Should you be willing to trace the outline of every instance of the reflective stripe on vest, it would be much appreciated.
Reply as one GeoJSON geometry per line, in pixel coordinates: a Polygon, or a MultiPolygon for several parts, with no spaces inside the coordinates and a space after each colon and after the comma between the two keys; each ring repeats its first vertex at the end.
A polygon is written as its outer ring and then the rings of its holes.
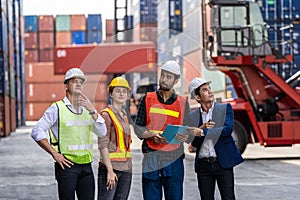
{"type": "Polygon", "coordinates": [[[116,131],[117,141],[117,149],[115,152],[111,152],[110,151],[109,156],[112,161],[125,161],[131,158],[130,147],[130,143],[129,145],[130,140],[130,136],[129,135],[128,148],[126,147],[125,142],[124,131],[122,126],[120,122],[117,118],[113,111],[109,108],[105,108],[102,112],[107,112],[109,115],[114,125],[116,131]]]}
{"type": "MultiPolygon", "coordinates": [[[[186,99],[178,95],[177,98],[172,104],[163,104],[159,102],[156,91],[147,93],[145,101],[146,105],[146,117],[147,129],[152,132],[162,134],[167,124],[181,125],[183,122],[183,117],[185,109],[186,99]]],[[[151,139],[146,139],[147,144],[151,149],[165,151],[172,151],[178,149],[180,146],[180,144],[157,144],[151,139]]]]}
{"type": "Polygon", "coordinates": [[[67,159],[75,163],[80,164],[84,164],[91,163],[93,159],[93,142],[91,133],[93,130],[93,125],[94,121],[85,108],[81,114],[77,114],[70,111],[63,101],[59,101],[55,103],[58,109],[58,141],[56,141],[52,133],[50,134],[51,138],[51,143],[55,149],[57,151],[64,155],[67,159]]]}
{"type": "Polygon", "coordinates": [[[179,116],[179,112],[171,110],[160,108],[155,108],[151,107],[150,109],[150,113],[154,113],[159,114],[167,115],[175,117],[178,117],[179,116]]]}

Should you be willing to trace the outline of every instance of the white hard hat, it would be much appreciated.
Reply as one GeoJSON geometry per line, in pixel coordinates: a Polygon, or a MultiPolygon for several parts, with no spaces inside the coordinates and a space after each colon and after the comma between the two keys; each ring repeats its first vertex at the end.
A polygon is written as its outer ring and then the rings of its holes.
{"type": "Polygon", "coordinates": [[[172,73],[178,76],[181,76],[180,67],[177,62],[173,60],[170,60],[166,62],[161,66],[161,69],[172,73]]]}
{"type": "Polygon", "coordinates": [[[65,75],[64,81],[65,85],[66,83],[69,79],[75,78],[79,78],[83,80],[85,82],[87,78],[85,76],[82,70],[78,68],[72,68],[68,70],[65,75]]]}
{"type": "Polygon", "coordinates": [[[209,84],[212,82],[210,81],[206,81],[205,79],[196,77],[197,78],[195,78],[190,82],[189,87],[189,91],[191,94],[191,98],[194,99],[195,92],[195,88],[196,89],[201,86],[205,84],[209,84]]]}

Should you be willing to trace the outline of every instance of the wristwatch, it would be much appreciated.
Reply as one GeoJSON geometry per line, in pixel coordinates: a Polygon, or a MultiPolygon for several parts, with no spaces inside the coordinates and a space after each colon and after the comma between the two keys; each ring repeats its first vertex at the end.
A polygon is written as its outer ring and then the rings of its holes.
{"type": "Polygon", "coordinates": [[[89,112],[90,116],[91,115],[98,113],[96,109],[93,111],[89,112]]]}

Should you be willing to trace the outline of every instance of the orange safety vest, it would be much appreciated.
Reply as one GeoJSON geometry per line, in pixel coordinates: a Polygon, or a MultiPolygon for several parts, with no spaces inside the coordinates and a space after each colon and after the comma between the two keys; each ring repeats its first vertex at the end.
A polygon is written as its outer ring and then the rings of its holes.
{"type": "Polygon", "coordinates": [[[117,150],[114,152],[110,152],[109,155],[111,161],[126,161],[132,157],[130,151],[131,135],[129,135],[128,148],[126,147],[124,139],[124,133],[122,125],[114,113],[110,108],[106,108],[101,112],[107,112],[112,120],[113,123],[116,130],[117,142],[117,150]]]}
{"type": "MultiPolygon", "coordinates": [[[[149,131],[158,133],[162,134],[167,124],[182,125],[184,115],[186,100],[183,96],[177,96],[177,99],[173,103],[169,105],[160,103],[157,96],[157,92],[151,92],[147,94],[145,99],[146,109],[146,126],[149,131]]],[[[180,146],[180,144],[157,144],[151,139],[146,139],[147,144],[151,149],[165,151],[172,151],[178,149],[180,146]]]]}

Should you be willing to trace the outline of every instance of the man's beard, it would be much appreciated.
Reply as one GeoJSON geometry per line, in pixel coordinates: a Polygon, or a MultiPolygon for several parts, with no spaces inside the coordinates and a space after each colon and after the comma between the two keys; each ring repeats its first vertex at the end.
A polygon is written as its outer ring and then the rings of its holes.
{"type": "Polygon", "coordinates": [[[172,89],[168,88],[160,87],[159,90],[166,91],[170,91],[172,89]]]}

